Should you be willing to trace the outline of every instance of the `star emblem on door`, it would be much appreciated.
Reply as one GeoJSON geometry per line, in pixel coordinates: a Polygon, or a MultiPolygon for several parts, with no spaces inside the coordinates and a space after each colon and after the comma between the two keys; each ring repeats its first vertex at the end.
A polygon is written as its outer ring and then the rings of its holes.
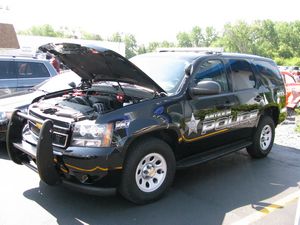
{"type": "Polygon", "coordinates": [[[193,113],[192,114],[191,119],[188,123],[187,121],[186,124],[188,128],[188,135],[189,135],[194,132],[195,133],[197,134],[197,129],[198,131],[197,127],[200,121],[201,120],[196,120],[193,113]]]}

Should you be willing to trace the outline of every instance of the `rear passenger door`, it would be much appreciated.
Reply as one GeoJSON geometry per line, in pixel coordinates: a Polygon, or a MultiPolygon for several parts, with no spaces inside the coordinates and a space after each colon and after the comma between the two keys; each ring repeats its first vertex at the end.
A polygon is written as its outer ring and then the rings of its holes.
{"type": "Polygon", "coordinates": [[[14,74],[12,70],[13,66],[13,62],[8,60],[6,62],[6,60],[4,61],[0,61],[0,95],[13,93],[14,92],[17,90],[17,77],[15,73],[14,74]]]}
{"type": "Polygon", "coordinates": [[[237,130],[233,132],[241,139],[249,138],[253,132],[253,128],[256,124],[259,117],[259,112],[261,108],[265,103],[264,96],[259,93],[258,86],[258,81],[255,75],[255,69],[251,62],[245,59],[235,58],[237,59],[227,59],[228,68],[230,75],[229,75],[232,90],[238,101],[238,104],[232,108],[232,113],[238,116],[236,129],[237,130]]]}
{"type": "Polygon", "coordinates": [[[50,78],[50,74],[48,70],[44,64],[39,62],[33,62],[18,61],[14,62],[16,63],[15,67],[17,71],[16,71],[18,75],[18,91],[30,88],[36,85],[49,78],[50,78]]]}

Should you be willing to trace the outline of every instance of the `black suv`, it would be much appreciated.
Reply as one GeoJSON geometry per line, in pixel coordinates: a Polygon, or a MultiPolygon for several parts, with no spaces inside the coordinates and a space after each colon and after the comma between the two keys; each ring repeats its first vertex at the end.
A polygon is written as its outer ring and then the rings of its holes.
{"type": "Polygon", "coordinates": [[[275,128],[279,121],[282,107],[285,101],[285,92],[283,83],[276,65],[272,60],[252,55],[184,52],[163,52],[146,54],[134,57],[129,61],[113,51],[102,48],[63,43],[64,44],[50,44],[40,47],[41,51],[49,52],[55,55],[65,64],[83,79],[79,87],[49,94],[39,99],[28,108],[28,115],[18,111],[14,112],[8,128],[7,147],[10,158],[16,163],[26,165],[38,173],[42,181],[50,185],[61,183],[77,190],[97,194],[117,189],[127,199],[140,205],[159,198],[171,185],[177,168],[189,167],[246,148],[251,157],[258,158],[267,156],[273,145],[275,128]]]}

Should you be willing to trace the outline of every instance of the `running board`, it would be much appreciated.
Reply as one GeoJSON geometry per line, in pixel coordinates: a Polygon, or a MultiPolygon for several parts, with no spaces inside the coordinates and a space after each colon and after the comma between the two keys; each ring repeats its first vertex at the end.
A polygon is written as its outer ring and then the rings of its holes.
{"type": "Polygon", "coordinates": [[[188,167],[194,166],[217,158],[219,158],[228,154],[235,152],[251,145],[253,143],[250,141],[242,141],[244,142],[239,142],[233,145],[232,144],[212,149],[208,151],[194,155],[188,157],[178,161],[176,167],[177,165],[177,169],[182,169],[188,167]]]}

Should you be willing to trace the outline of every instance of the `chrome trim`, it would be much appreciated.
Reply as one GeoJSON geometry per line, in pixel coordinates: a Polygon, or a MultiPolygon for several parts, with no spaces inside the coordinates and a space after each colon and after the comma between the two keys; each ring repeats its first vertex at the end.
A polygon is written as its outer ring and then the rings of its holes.
{"type": "MultiPolygon", "coordinates": [[[[55,131],[53,131],[53,135],[54,134],[60,135],[65,137],[65,140],[64,145],[63,145],[52,143],[53,146],[65,148],[67,145],[67,143],[69,135],[65,134],[55,131]]],[[[28,126],[28,128],[31,134],[37,139],[39,139],[39,135],[38,137],[30,128],[30,126],[28,126]]],[[[36,127],[34,123],[30,120],[28,120],[28,123],[31,123],[32,125],[40,130],[38,127],[36,127]]]]}
{"type": "MultiPolygon", "coordinates": [[[[45,118],[50,119],[65,123],[69,124],[68,125],[67,129],[66,127],[56,126],[58,125],[53,125],[55,129],[56,128],[61,129],[69,131],[69,130],[71,127],[71,121],[69,122],[63,121],[65,120],[60,120],[56,118],[52,118],[54,117],[47,115],[48,116],[43,116],[47,114],[42,114],[42,116],[47,117],[45,118]]],[[[34,113],[38,115],[33,115],[31,111],[34,111],[31,109],[29,109],[29,115],[35,118],[38,118],[35,116],[40,116],[40,114],[35,112],[34,113]]],[[[38,117],[39,120],[43,121],[44,120],[38,117]]]]}

